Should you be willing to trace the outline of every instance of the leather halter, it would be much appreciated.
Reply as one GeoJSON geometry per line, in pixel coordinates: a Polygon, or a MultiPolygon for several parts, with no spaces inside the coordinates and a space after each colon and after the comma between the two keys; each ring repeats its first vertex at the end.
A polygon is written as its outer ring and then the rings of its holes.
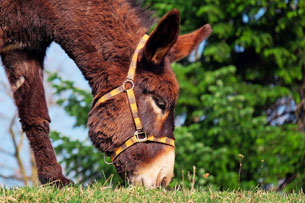
{"type": "Polygon", "coordinates": [[[120,147],[116,148],[114,152],[111,156],[113,162],[117,156],[122,152],[133,145],[140,142],[156,142],[161,143],[175,147],[174,140],[170,138],[166,137],[156,137],[152,135],[147,135],[147,133],[143,131],[143,126],[138,114],[138,109],[134,92],[134,79],[137,63],[139,51],[143,48],[149,36],[145,34],[141,39],[133,55],[126,80],[124,81],[122,85],[114,89],[108,93],[98,99],[96,106],[106,101],[112,97],[117,95],[123,92],[126,92],[130,107],[136,130],[133,136],[124,142],[120,147]]]}

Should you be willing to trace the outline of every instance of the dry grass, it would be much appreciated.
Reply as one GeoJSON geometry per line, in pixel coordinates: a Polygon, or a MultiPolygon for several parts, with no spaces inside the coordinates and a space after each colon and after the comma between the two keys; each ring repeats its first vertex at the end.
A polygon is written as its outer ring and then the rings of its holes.
{"type": "Polygon", "coordinates": [[[291,202],[305,202],[305,196],[303,192],[286,194],[287,193],[265,192],[260,190],[246,191],[225,191],[221,192],[206,188],[204,189],[187,190],[177,189],[170,190],[160,189],[147,189],[140,187],[126,187],[115,188],[103,186],[102,184],[96,183],[86,188],[79,186],[72,186],[59,189],[47,186],[35,187],[29,187],[11,188],[11,189],[0,187],[0,202],[46,202],[116,202],[214,202],[291,202]]]}

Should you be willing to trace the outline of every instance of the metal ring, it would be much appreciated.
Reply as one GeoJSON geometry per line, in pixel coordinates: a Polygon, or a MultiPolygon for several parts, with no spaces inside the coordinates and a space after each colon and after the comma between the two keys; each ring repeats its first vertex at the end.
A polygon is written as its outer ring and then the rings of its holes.
{"type": "Polygon", "coordinates": [[[136,131],[134,135],[138,141],[139,142],[146,142],[147,140],[147,133],[146,132],[142,132],[136,131]],[[140,139],[139,134],[142,135],[143,133],[144,136],[145,137],[141,138],[140,139]]]}
{"type": "Polygon", "coordinates": [[[125,92],[126,91],[132,89],[134,89],[134,82],[132,80],[128,79],[126,80],[125,80],[122,86],[125,92]],[[126,88],[126,83],[130,83],[132,85],[131,88],[126,88]]]}
{"type": "Polygon", "coordinates": [[[104,153],[104,162],[108,165],[112,165],[114,163],[112,162],[107,162],[106,159],[106,155],[104,153]]]}

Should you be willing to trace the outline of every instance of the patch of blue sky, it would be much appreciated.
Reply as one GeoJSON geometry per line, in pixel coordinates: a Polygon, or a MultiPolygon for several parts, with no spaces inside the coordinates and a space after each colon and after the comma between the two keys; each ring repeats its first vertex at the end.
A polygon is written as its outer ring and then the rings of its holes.
{"type": "Polygon", "coordinates": [[[245,50],[243,46],[235,45],[234,48],[235,52],[240,53],[244,52],[244,50],[245,50]]]}
{"type": "Polygon", "coordinates": [[[207,40],[203,40],[198,47],[198,48],[193,51],[192,52],[188,58],[188,59],[190,62],[194,62],[198,60],[199,60],[203,53],[205,47],[207,43],[207,40]]]}
{"type": "Polygon", "coordinates": [[[265,13],[266,12],[266,8],[261,8],[254,17],[255,20],[259,20],[265,13]]]}
{"type": "MultiPolygon", "coordinates": [[[[266,12],[266,8],[260,8],[256,14],[254,16],[254,20],[256,20],[256,21],[260,19],[266,12]]],[[[242,20],[245,24],[249,23],[249,15],[246,13],[245,12],[242,16],[242,20]]]]}

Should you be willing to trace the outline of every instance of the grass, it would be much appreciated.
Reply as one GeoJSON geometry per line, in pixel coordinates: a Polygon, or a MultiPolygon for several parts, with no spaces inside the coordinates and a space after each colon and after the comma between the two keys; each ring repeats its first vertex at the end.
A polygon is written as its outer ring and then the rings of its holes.
{"type": "Polygon", "coordinates": [[[305,202],[305,197],[304,193],[288,193],[265,192],[260,190],[244,191],[217,191],[207,188],[192,190],[174,189],[170,190],[162,189],[146,189],[142,187],[123,187],[115,188],[104,186],[100,183],[96,183],[85,188],[81,186],[71,186],[60,189],[48,186],[34,187],[6,188],[0,187],[0,202],[8,203],[11,202],[71,202],[118,202],[201,202],[270,202],[305,202]]]}

